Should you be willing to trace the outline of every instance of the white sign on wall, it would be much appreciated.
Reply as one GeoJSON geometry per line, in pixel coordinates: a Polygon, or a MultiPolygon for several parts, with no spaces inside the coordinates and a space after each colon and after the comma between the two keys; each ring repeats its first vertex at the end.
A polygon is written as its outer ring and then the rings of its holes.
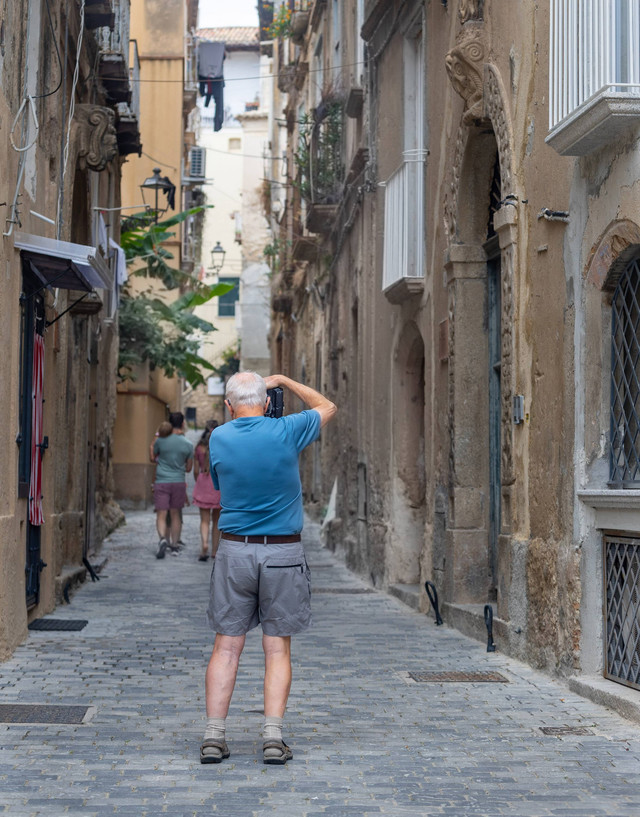
{"type": "Polygon", "coordinates": [[[208,395],[213,396],[217,396],[224,395],[225,389],[225,384],[223,379],[217,376],[213,376],[208,378],[207,382],[208,390],[208,395]]]}

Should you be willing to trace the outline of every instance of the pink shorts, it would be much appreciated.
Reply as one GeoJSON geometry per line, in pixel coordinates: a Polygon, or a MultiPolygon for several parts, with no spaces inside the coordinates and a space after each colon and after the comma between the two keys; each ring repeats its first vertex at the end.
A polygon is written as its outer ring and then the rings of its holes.
{"type": "Polygon", "coordinates": [[[154,485],[154,505],[156,511],[183,508],[186,502],[186,483],[160,483],[156,482],[154,485]]]}

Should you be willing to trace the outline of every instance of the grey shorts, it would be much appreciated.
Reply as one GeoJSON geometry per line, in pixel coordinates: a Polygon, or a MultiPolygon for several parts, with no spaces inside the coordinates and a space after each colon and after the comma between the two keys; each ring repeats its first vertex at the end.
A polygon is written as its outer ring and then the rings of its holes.
{"type": "Polygon", "coordinates": [[[311,625],[310,596],[311,592],[310,573],[301,543],[251,544],[227,540],[222,537],[215,557],[211,576],[208,615],[209,624],[214,631],[223,635],[236,636],[243,635],[260,624],[266,636],[289,636],[304,630],[311,625]]]}

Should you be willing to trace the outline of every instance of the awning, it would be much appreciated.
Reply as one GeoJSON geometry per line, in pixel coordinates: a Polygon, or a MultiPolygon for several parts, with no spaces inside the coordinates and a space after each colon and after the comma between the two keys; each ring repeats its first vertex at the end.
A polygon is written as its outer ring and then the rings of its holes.
{"type": "Polygon", "coordinates": [[[21,251],[22,258],[29,262],[31,270],[44,286],[90,292],[94,289],[113,289],[113,274],[108,265],[95,247],[56,240],[36,235],[16,232],[14,246],[21,251]]]}

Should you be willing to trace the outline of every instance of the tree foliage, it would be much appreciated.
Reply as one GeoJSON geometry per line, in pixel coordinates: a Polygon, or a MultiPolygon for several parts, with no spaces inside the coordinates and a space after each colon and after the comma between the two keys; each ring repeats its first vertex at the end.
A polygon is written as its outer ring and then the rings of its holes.
{"type": "Polygon", "coordinates": [[[170,228],[201,212],[203,208],[194,208],[175,215],[159,223],[150,223],[147,214],[138,214],[128,218],[121,233],[121,245],[125,253],[131,277],[145,277],[161,283],[168,290],[179,288],[185,293],[171,302],[166,302],[155,295],[153,286],[136,295],[128,283],[121,292],[119,315],[120,346],[119,351],[119,375],[121,380],[134,379],[134,368],[148,361],[152,369],[159,368],[168,376],[181,375],[194,387],[205,382],[204,370],[213,371],[213,365],[198,354],[202,335],[216,330],[213,325],[195,315],[193,310],[213,298],[222,295],[232,288],[231,284],[206,285],[190,274],[169,265],[174,255],[163,244],[175,235],[170,228]]]}

